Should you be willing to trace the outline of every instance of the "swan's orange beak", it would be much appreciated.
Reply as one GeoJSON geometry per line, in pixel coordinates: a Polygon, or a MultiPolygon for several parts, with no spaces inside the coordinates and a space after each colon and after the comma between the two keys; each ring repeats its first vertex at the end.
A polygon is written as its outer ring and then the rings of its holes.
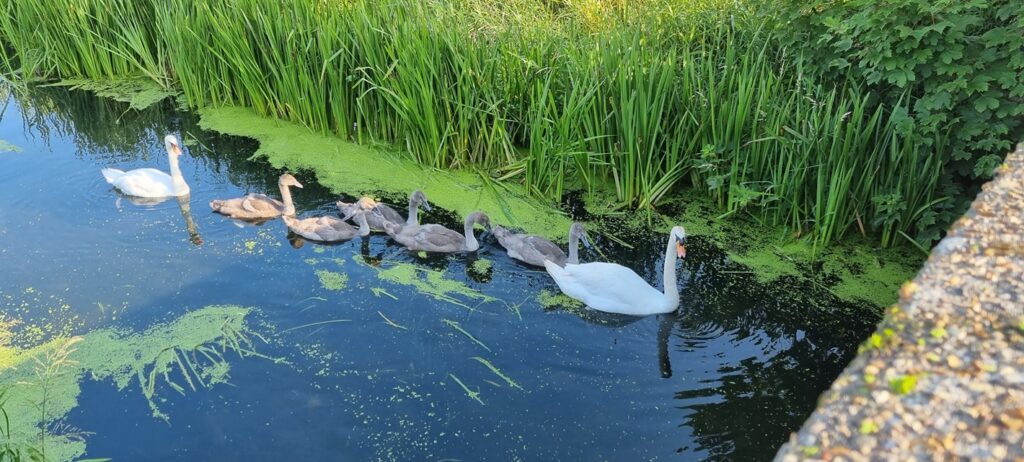
{"type": "Polygon", "coordinates": [[[685,246],[681,243],[677,241],[676,249],[678,258],[685,258],[686,254],[686,250],[685,246]]]}

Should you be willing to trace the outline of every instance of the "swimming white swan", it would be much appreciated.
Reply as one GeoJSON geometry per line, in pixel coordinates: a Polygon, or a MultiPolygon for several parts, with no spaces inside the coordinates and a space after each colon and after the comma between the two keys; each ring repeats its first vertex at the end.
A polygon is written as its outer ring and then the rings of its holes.
{"type": "Polygon", "coordinates": [[[300,219],[287,215],[282,216],[282,220],[292,232],[308,240],[323,242],[338,242],[352,239],[356,236],[367,236],[371,233],[366,217],[367,211],[360,210],[353,213],[354,217],[360,226],[356,228],[336,216],[324,216],[300,219]]]}
{"type": "Polygon", "coordinates": [[[451,253],[465,251],[473,252],[479,249],[479,243],[473,233],[474,224],[479,223],[490,231],[490,223],[489,218],[484,212],[474,212],[466,217],[464,225],[465,235],[436,224],[416,225],[400,225],[387,221],[383,223],[385,232],[397,242],[411,250],[418,250],[442,253],[451,253]]]}
{"type": "MultiPolygon", "coordinates": [[[[421,205],[426,211],[432,210],[424,193],[420,190],[416,190],[410,195],[408,207],[408,213],[407,218],[403,220],[398,212],[388,205],[376,203],[375,210],[380,213],[370,213],[365,216],[371,229],[376,230],[383,231],[383,222],[388,221],[396,224],[415,225],[419,225],[418,214],[418,209],[421,205]]],[[[360,206],[361,200],[355,203],[337,202],[338,207],[342,212],[344,221],[350,219],[357,211],[361,210],[360,206]]]]}
{"type": "Polygon", "coordinates": [[[181,173],[178,161],[183,152],[177,139],[174,135],[167,135],[164,140],[170,167],[170,174],[151,168],[143,168],[131,170],[127,172],[111,168],[102,169],[101,172],[106,181],[126,195],[147,198],[158,198],[182,196],[189,194],[190,190],[181,173]]]}
{"type": "Polygon", "coordinates": [[[294,216],[295,210],[289,187],[294,186],[300,188],[304,187],[291,174],[285,173],[280,176],[278,183],[283,202],[262,194],[249,194],[240,198],[224,200],[214,200],[209,203],[214,211],[237,219],[248,220],[269,220],[283,215],[294,216]]]}
{"type": "Polygon", "coordinates": [[[570,228],[569,237],[569,256],[567,257],[560,247],[548,240],[538,236],[523,234],[515,234],[499,225],[494,227],[493,234],[505,249],[510,257],[535,266],[543,266],[547,259],[562,267],[567,263],[572,264],[578,264],[578,252],[579,242],[581,238],[589,245],[585,230],[581,223],[573,223],[570,228]]]}
{"type": "Polygon", "coordinates": [[[676,258],[684,258],[686,237],[684,228],[677,226],[672,229],[667,245],[664,266],[664,292],[659,291],[651,286],[632,270],[620,265],[603,262],[580,264],[568,264],[563,268],[550,261],[545,261],[545,267],[563,293],[586,304],[589,308],[605,312],[637,316],[642,316],[673,312],[679,305],[679,295],[676,283],[676,258]]]}

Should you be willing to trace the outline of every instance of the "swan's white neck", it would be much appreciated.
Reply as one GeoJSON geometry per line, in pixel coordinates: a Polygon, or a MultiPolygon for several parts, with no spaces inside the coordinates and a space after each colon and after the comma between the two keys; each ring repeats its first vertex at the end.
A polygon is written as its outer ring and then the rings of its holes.
{"type": "Polygon", "coordinates": [[[670,304],[669,311],[673,310],[678,306],[680,298],[677,285],[676,276],[676,265],[677,259],[676,248],[676,236],[672,233],[670,233],[667,245],[663,270],[664,278],[664,292],[666,299],[670,304]]]}
{"type": "Polygon", "coordinates": [[[371,230],[365,215],[366,212],[356,213],[356,219],[359,224],[358,233],[361,236],[368,236],[371,230]]]}
{"type": "Polygon", "coordinates": [[[475,237],[474,232],[474,224],[476,219],[475,215],[471,215],[466,218],[464,229],[466,240],[465,247],[467,251],[475,251],[479,249],[479,244],[475,237]]]}
{"type": "Polygon", "coordinates": [[[295,216],[295,210],[289,186],[279,183],[279,187],[284,205],[283,215],[291,216],[295,216]]]}
{"type": "Polygon", "coordinates": [[[188,193],[189,189],[187,184],[184,179],[180,169],[178,156],[172,154],[168,151],[168,157],[170,170],[170,174],[172,181],[172,185],[175,193],[180,196],[188,193]]]}
{"type": "Polygon", "coordinates": [[[576,233],[571,233],[570,237],[569,248],[569,253],[568,257],[567,264],[578,264],[579,260],[578,256],[580,236],[576,233]]]}
{"type": "Polygon", "coordinates": [[[409,202],[408,217],[407,215],[406,225],[413,226],[418,225],[418,203],[415,197],[410,197],[409,202]]]}

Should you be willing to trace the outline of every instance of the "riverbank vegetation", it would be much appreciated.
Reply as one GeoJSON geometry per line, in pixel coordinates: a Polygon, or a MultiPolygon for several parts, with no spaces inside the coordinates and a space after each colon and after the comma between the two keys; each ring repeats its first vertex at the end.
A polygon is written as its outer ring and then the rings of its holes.
{"type": "Polygon", "coordinates": [[[800,1],[767,8],[753,1],[473,0],[386,1],[242,0],[231,2],[168,0],[12,0],[0,9],[3,70],[21,80],[146,78],[167,89],[180,88],[191,107],[246,105],[261,114],[300,123],[317,132],[368,142],[389,142],[430,167],[478,170],[554,203],[570,188],[617,207],[654,208],[681,188],[694,187],[715,200],[725,213],[747,213],[823,245],[848,233],[869,234],[886,246],[909,239],[928,246],[957,215],[1023,129],[1014,119],[1024,113],[1021,60],[1023,7],[1011,2],[933,2],[902,0],[889,12],[875,11],[867,0],[818,5],[800,1]]]}

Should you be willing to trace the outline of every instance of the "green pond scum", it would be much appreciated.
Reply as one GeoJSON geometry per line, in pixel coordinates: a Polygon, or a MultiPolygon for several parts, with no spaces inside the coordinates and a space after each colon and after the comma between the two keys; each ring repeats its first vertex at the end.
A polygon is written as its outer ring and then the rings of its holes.
{"type": "MultiPolygon", "coordinates": [[[[479,173],[428,169],[396,153],[316,133],[299,124],[260,116],[249,108],[229,107],[199,109],[201,128],[256,139],[260,147],[253,156],[266,158],[274,167],[313,171],[320,183],[338,193],[359,194],[386,191],[404,194],[417,189],[423,189],[432,203],[464,216],[475,210],[485,210],[496,223],[512,226],[553,239],[565,239],[570,220],[554,208],[508,191],[498,183],[479,173]]],[[[735,213],[725,217],[713,200],[691,188],[663,199],[657,209],[625,213],[615,210],[612,199],[591,193],[587,211],[599,222],[608,216],[619,227],[665,233],[674,225],[684,225],[690,235],[706,238],[727,252],[732,260],[749,268],[761,282],[771,282],[783,276],[792,276],[826,287],[840,299],[867,301],[881,308],[895,300],[899,284],[912,278],[923,259],[923,255],[907,248],[879,248],[867,238],[850,237],[823,248],[816,247],[812,239],[797,235],[783,227],[767,225],[753,214],[735,213]]],[[[106,81],[68,80],[59,84],[93,91],[100,95],[144,107],[176,94],[142,78],[106,81]]],[[[599,223],[594,230],[616,239],[616,229],[599,223]]],[[[254,241],[249,241],[239,250],[244,253],[261,253],[254,241]]],[[[473,267],[477,274],[486,274],[487,260],[478,260],[473,267]]]]}
{"type": "MultiPolygon", "coordinates": [[[[426,169],[396,155],[373,148],[314,133],[300,125],[262,117],[245,108],[227,107],[201,110],[201,127],[223,133],[254,138],[261,142],[255,156],[265,157],[274,167],[313,170],[320,182],[338,192],[405,191],[424,190],[431,202],[464,216],[475,210],[486,210],[496,223],[508,224],[549,238],[564,239],[570,221],[554,209],[510,193],[474,174],[426,169]]],[[[751,216],[736,214],[725,218],[709,198],[691,190],[665,201],[664,213],[653,211],[620,214],[598,205],[587,211],[599,218],[606,215],[620,217],[614,222],[636,229],[651,229],[665,233],[676,224],[684,225],[690,235],[706,237],[726,251],[734,261],[749,267],[762,282],[770,282],[781,276],[795,276],[828,286],[835,295],[846,300],[861,299],[881,307],[894,301],[899,284],[913,276],[923,257],[904,248],[872,249],[866,239],[850,238],[823,248],[815,248],[813,242],[796,237],[781,227],[766,225],[751,216]]],[[[408,280],[408,270],[399,270],[404,279],[408,280]]],[[[603,228],[604,232],[614,236],[614,230],[603,228]]],[[[473,266],[479,274],[485,268],[473,266]]]]}
{"type": "Polygon", "coordinates": [[[22,151],[20,147],[11,143],[6,140],[0,139],[0,153],[18,153],[22,151]]]}
{"type": "Polygon", "coordinates": [[[347,287],[349,278],[347,274],[326,270],[316,270],[316,274],[320,281],[322,287],[327,290],[338,291],[345,289],[347,287]]]}
{"type": "Polygon", "coordinates": [[[406,194],[418,189],[423,190],[431,203],[465,216],[476,210],[487,211],[494,223],[522,228],[552,238],[564,237],[568,232],[569,220],[555,209],[508,191],[477,173],[461,171],[445,171],[425,168],[396,154],[316,133],[298,124],[262,117],[250,109],[237,107],[200,109],[200,127],[226,134],[254,138],[261,144],[253,157],[264,157],[275,167],[296,170],[313,170],[321,184],[336,192],[357,195],[385,191],[397,191],[406,194]]]}
{"type": "MultiPolygon", "coordinates": [[[[401,262],[389,262],[386,269],[373,266],[368,266],[375,269],[379,278],[392,283],[411,287],[419,293],[451,304],[470,309],[474,308],[455,297],[477,301],[478,304],[497,300],[471,288],[462,282],[445,277],[443,272],[417,266],[413,264],[401,262]]],[[[361,257],[353,257],[356,262],[361,262],[361,257]]],[[[387,293],[382,291],[375,291],[375,293],[387,293]]]]}
{"type": "MultiPolygon", "coordinates": [[[[766,225],[750,215],[735,214],[725,217],[711,200],[693,191],[688,191],[666,202],[665,212],[648,218],[653,229],[660,233],[667,233],[675,224],[684,226],[688,234],[706,239],[726,252],[731,260],[749,268],[761,283],[770,283],[784,276],[791,276],[826,288],[840,299],[866,301],[880,308],[895,302],[900,284],[914,277],[925,256],[915,249],[906,247],[880,248],[865,238],[849,237],[825,247],[815,247],[812,240],[804,239],[783,227],[766,225]]],[[[626,227],[646,226],[639,217],[624,221],[626,227]]]]}
{"type": "Polygon", "coordinates": [[[0,320],[0,384],[0,403],[7,419],[7,446],[26,455],[35,450],[44,453],[46,461],[70,461],[80,458],[86,451],[86,434],[66,431],[58,424],[77,406],[82,380],[111,381],[119,390],[134,389],[148,402],[154,418],[169,420],[170,416],[161,411],[157,404],[159,394],[171,391],[182,394],[228,382],[230,369],[229,358],[266,357],[258,353],[252,338],[260,338],[246,325],[251,309],[235,306],[209,306],[186,314],[170,322],[157,324],[140,333],[117,329],[100,329],[76,337],[58,337],[32,347],[24,348],[10,345],[12,322],[0,320]]]}

